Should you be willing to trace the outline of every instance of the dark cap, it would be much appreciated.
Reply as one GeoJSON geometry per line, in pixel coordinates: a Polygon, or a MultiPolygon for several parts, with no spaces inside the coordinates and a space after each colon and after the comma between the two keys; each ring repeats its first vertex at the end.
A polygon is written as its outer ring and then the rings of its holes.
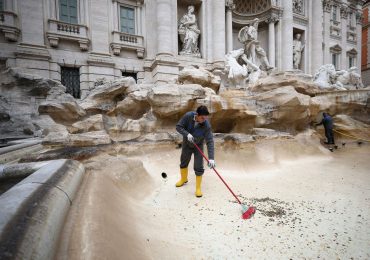
{"type": "Polygon", "coordinates": [[[200,115],[209,115],[209,112],[206,106],[199,106],[196,111],[197,114],[200,115]]]}

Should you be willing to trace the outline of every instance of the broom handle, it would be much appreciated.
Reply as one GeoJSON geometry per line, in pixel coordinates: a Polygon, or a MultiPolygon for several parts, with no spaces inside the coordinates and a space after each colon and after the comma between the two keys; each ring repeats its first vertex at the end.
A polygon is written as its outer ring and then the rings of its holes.
{"type": "MultiPolygon", "coordinates": [[[[235,198],[241,206],[242,204],[241,202],[231,189],[221,176],[213,166],[212,170],[213,169],[217,175],[225,185],[235,198]]],[[[208,159],[198,146],[193,142],[194,145],[198,150],[207,162],[209,163],[209,160],[208,159]]]]}

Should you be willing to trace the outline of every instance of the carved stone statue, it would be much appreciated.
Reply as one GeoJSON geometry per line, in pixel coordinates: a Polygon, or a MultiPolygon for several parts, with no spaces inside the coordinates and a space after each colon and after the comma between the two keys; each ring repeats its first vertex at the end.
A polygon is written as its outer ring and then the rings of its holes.
{"type": "Polygon", "coordinates": [[[321,88],[331,88],[334,83],[335,85],[336,77],[336,72],[335,68],[333,64],[325,64],[320,67],[315,74],[314,77],[313,81],[321,88]]]}
{"type": "Polygon", "coordinates": [[[258,38],[258,28],[259,20],[257,17],[253,22],[253,24],[248,26],[243,27],[239,32],[238,37],[239,41],[244,45],[244,55],[241,57],[246,64],[252,63],[257,69],[259,63],[261,65],[261,69],[267,71],[272,69],[267,58],[266,54],[264,50],[260,45],[258,38]]]}
{"type": "Polygon", "coordinates": [[[334,65],[330,64],[326,64],[321,66],[316,73],[314,77],[314,81],[319,87],[324,88],[334,88],[338,90],[343,90],[358,89],[363,88],[363,84],[361,80],[361,76],[357,72],[357,67],[351,67],[347,72],[346,70],[336,71],[334,65]]]}
{"type": "Polygon", "coordinates": [[[357,73],[358,70],[357,67],[351,67],[348,71],[344,70],[343,70],[336,72],[337,78],[336,84],[341,87],[343,87],[347,89],[360,89],[364,87],[363,83],[362,82],[360,74],[357,73]]]}
{"type": "Polygon", "coordinates": [[[192,6],[188,6],[188,12],[180,19],[178,28],[178,32],[180,36],[180,39],[182,43],[182,50],[180,51],[180,55],[185,55],[190,56],[201,57],[201,55],[198,46],[198,40],[200,33],[200,31],[197,24],[197,20],[194,13],[194,6],[190,5],[192,6]]]}
{"type": "Polygon", "coordinates": [[[300,67],[301,59],[303,50],[305,46],[304,43],[302,46],[301,39],[301,33],[300,35],[299,33],[294,36],[296,37],[293,41],[293,65],[294,69],[299,69],[300,67]]]}
{"type": "Polygon", "coordinates": [[[225,55],[225,70],[227,73],[227,78],[230,82],[231,80],[232,85],[239,86],[243,86],[245,83],[248,76],[248,70],[245,64],[241,65],[238,63],[238,59],[244,54],[244,49],[242,48],[240,49],[231,51],[225,55]]]}

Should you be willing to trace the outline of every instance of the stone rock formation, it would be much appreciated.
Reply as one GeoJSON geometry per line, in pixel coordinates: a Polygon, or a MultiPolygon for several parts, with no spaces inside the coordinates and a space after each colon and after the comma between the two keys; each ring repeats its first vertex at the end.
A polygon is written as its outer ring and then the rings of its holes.
{"type": "MultiPolygon", "coordinates": [[[[102,79],[96,82],[94,89],[80,101],[65,93],[65,87],[56,82],[7,71],[1,79],[0,116],[1,135],[23,135],[27,133],[34,136],[42,136],[44,145],[85,146],[103,145],[119,141],[135,140],[147,142],[170,141],[181,142],[181,137],[175,132],[175,124],[185,112],[196,109],[200,105],[207,105],[211,113],[210,120],[214,132],[235,135],[247,135],[246,140],[261,137],[289,136],[309,129],[320,113],[326,111],[333,115],[345,116],[366,125],[370,123],[370,112],[369,103],[370,89],[323,92],[319,86],[313,83],[308,75],[290,73],[272,73],[265,78],[261,78],[247,89],[220,89],[218,94],[209,85],[209,81],[197,81],[204,85],[187,83],[158,85],[146,84],[135,84],[134,79],[122,77],[112,82],[102,79]],[[12,97],[21,97],[15,101],[12,97]]],[[[240,137],[230,137],[233,142],[240,137]]]]}
{"type": "Polygon", "coordinates": [[[197,69],[197,68],[190,66],[189,66],[180,71],[179,76],[179,82],[183,84],[198,84],[204,87],[207,87],[213,89],[216,93],[219,90],[221,81],[220,77],[215,75],[212,73],[202,68],[197,69]]]}

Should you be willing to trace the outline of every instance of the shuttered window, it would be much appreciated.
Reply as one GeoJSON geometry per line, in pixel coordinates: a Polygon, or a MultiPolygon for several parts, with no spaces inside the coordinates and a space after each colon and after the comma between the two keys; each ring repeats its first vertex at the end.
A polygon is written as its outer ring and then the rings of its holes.
{"type": "Polygon", "coordinates": [[[60,17],[59,19],[64,22],[76,24],[78,23],[77,18],[77,0],[59,0],[59,11],[60,17]]]}
{"type": "Polygon", "coordinates": [[[120,11],[120,26],[121,32],[132,34],[135,34],[135,18],[134,9],[129,7],[121,6],[120,11]]]}

